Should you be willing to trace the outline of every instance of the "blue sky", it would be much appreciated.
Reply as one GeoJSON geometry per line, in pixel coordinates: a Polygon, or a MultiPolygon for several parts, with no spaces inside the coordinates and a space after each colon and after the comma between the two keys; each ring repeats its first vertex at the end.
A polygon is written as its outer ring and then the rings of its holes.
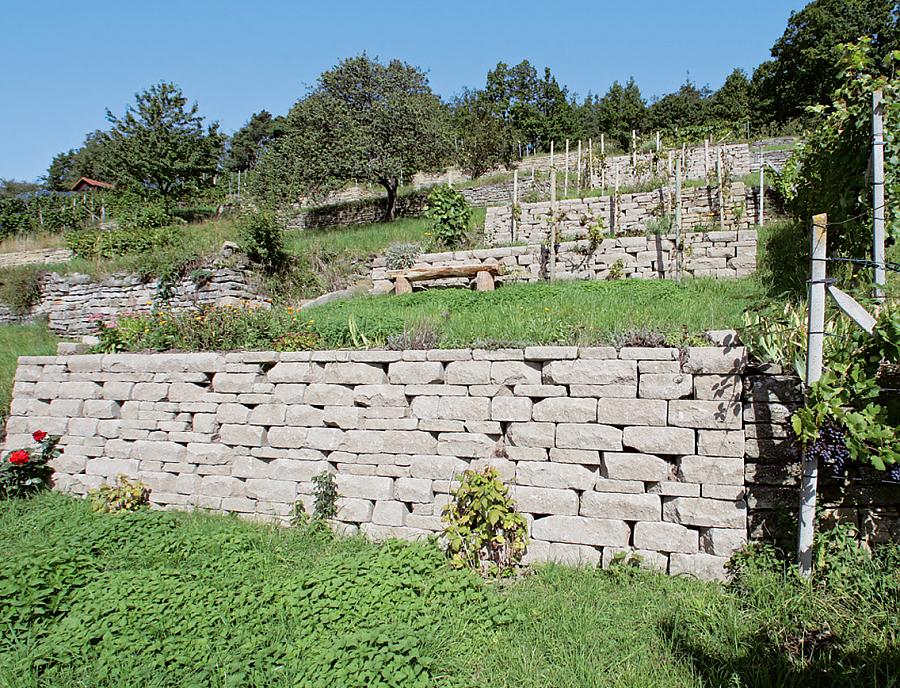
{"type": "Polygon", "coordinates": [[[363,52],[383,60],[397,58],[426,70],[433,90],[448,100],[464,86],[483,88],[487,72],[502,61],[512,66],[526,59],[542,73],[545,66],[581,100],[590,91],[601,96],[615,79],[623,82],[633,75],[645,98],[676,91],[686,78],[716,90],[735,67],[751,73],[785,30],[790,14],[808,4],[801,0],[757,0],[751,3],[716,0],[667,1],[571,0],[562,3],[500,0],[430,2],[338,0],[253,2],[186,0],[60,2],[56,0],[13,3],[7,0],[0,7],[0,125],[0,178],[32,181],[45,172],[55,154],[81,145],[87,132],[108,127],[105,110],[121,115],[136,93],[162,80],[175,82],[208,120],[218,120],[224,133],[234,133],[258,110],[283,115],[325,71],[343,59],[363,52]]]}

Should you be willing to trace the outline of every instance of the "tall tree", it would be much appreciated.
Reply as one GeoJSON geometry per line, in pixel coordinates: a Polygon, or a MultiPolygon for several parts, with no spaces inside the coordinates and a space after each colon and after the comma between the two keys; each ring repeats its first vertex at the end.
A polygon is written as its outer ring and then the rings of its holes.
{"type": "Polygon", "coordinates": [[[688,79],[677,92],[665,95],[650,106],[648,110],[648,119],[651,126],[658,129],[674,129],[701,125],[705,123],[707,115],[707,100],[710,94],[708,88],[699,89],[688,79]]]}
{"type": "Polygon", "coordinates": [[[452,109],[452,118],[457,140],[457,163],[475,179],[490,170],[502,166],[509,168],[516,157],[516,146],[511,130],[504,121],[496,106],[488,100],[483,91],[465,89],[454,101],[452,109]]]}
{"type": "Polygon", "coordinates": [[[646,126],[647,114],[647,106],[632,76],[623,87],[617,80],[612,84],[606,94],[594,103],[594,109],[596,120],[601,132],[612,138],[624,149],[628,148],[632,130],[639,130],[646,126]]]}
{"type": "Polygon", "coordinates": [[[397,192],[401,176],[410,179],[415,172],[441,170],[452,149],[452,134],[447,110],[430,88],[424,72],[396,59],[384,65],[363,54],[343,61],[321,75],[317,86],[293,107],[287,117],[287,133],[275,141],[264,154],[258,168],[257,191],[272,202],[291,200],[301,193],[320,197],[351,179],[368,180],[384,187],[389,195],[384,219],[393,220],[397,192]]]}
{"type": "Polygon", "coordinates": [[[895,0],[813,0],[802,10],[792,13],[784,33],[771,49],[773,60],[760,66],[754,74],[754,85],[764,106],[774,120],[782,123],[802,115],[807,106],[829,103],[831,94],[840,86],[840,59],[838,45],[855,42],[862,36],[870,37],[876,62],[882,61],[890,51],[900,47],[900,7],[895,0]]]}
{"type": "Polygon", "coordinates": [[[52,160],[47,172],[42,179],[44,187],[52,191],[68,191],[79,178],[84,177],[106,181],[110,174],[107,163],[104,145],[107,140],[107,134],[99,129],[87,135],[81,148],[58,154],[52,160]]]}
{"type": "Polygon", "coordinates": [[[708,117],[723,122],[745,122],[751,115],[751,84],[745,72],[740,69],[736,69],[727,77],[723,86],[712,95],[709,100],[708,117]]]}
{"type": "Polygon", "coordinates": [[[211,185],[219,164],[224,137],[218,132],[218,124],[214,123],[205,128],[196,102],[188,108],[188,102],[178,86],[166,82],[161,82],[135,95],[135,104],[127,107],[124,116],[120,119],[107,110],[107,119],[113,124],[104,146],[117,186],[131,188],[141,193],[159,198],[167,206],[176,198],[188,195],[211,185]]]}
{"type": "Polygon", "coordinates": [[[274,118],[265,109],[251,116],[251,120],[233,135],[228,145],[228,149],[224,164],[225,169],[231,171],[246,171],[254,168],[261,154],[269,143],[286,131],[285,118],[280,116],[274,118]]]}

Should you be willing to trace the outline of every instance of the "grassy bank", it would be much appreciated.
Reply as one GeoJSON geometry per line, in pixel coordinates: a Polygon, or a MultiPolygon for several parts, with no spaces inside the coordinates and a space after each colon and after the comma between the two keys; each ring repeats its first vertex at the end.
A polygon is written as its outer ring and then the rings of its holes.
{"type": "Polygon", "coordinates": [[[8,414],[18,356],[27,355],[55,355],[57,338],[46,327],[37,325],[1,325],[0,330],[0,429],[5,436],[5,425],[8,414]]]}
{"type": "Polygon", "coordinates": [[[626,568],[607,571],[540,565],[516,581],[497,586],[450,568],[435,544],[371,544],[359,539],[334,539],[305,529],[288,529],[204,514],[145,512],[122,515],[94,515],[84,501],[53,493],[28,501],[0,502],[0,683],[3,688],[71,687],[379,686],[578,687],[889,686],[900,682],[897,548],[882,549],[874,557],[828,558],[812,583],[798,580],[765,552],[743,559],[740,576],[728,587],[626,568]]]}

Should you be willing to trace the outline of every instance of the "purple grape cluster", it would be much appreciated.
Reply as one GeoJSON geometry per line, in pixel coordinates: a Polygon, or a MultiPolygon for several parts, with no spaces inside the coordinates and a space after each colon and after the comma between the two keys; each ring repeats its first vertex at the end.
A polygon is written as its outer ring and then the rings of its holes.
{"type": "Polygon", "coordinates": [[[807,450],[807,455],[810,459],[815,458],[822,464],[829,466],[835,475],[840,475],[844,473],[849,465],[850,457],[849,451],[846,445],[846,432],[842,425],[834,419],[829,417],[824,422],[819,431],[819,435],[815,442],[807,450]]]}
{"type": "Polygon", "coordinates": [[[893,482],[900,482],[900,463],[895,463],[888,467],[887,468],[887,479],[893,482]]]}

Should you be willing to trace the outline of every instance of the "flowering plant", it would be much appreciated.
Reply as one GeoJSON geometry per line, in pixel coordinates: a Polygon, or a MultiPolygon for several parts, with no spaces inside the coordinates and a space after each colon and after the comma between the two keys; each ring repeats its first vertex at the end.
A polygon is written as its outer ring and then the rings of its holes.
{"type": "Polygon", "coordinates": [[[31,435],[39,447],[28,449],[18,449],[7,454],[0,463],[0,498],[25,497],[47,487],[48,481],[53,472],[53,468],[47,465],[49,461],[59,455],[60,450],[57,446],[61,436],[52,436],[45,432],[38,430],[31,435]]]}

